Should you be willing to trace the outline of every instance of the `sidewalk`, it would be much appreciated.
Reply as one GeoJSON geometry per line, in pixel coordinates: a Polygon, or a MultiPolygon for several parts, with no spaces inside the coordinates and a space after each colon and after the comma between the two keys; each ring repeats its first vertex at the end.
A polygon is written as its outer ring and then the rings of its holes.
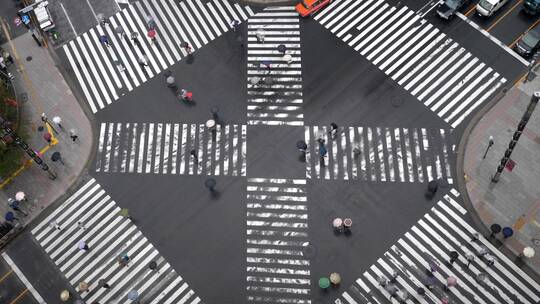
{"type": "Polygon", "coordinates": [[[524,263],[523,268],[529,272],[540,274],[540,106],[537,106],[524,131],[512,153],[510,159],[516,163],[512,171],[505,168],[498,183],[492,183],[491,179],[496,170],[529,103],[534,90],[540,90],[540,75],[532,81],[525,84],[519,83],[491,106],[486,113],[480,113],[474,118],[466,130],[459,148],[458,165],[459,187],[464,196],[468,209],[474,209],[476,216],[472,216],[486,236],[490,234],[489,227],[495,223],[503,227],[511,227],[515,234],[505,240],[499,232],[494,242],[501,245],[501,250],[514,258],[522,252],[524,247],[533,247],[537,253],[533,258],[517,260],[519,265],[524,263]],[[483,160],[483,156],[487,148],[490,134],[495,142],[483,160]]]}
{"type": "Polygon", "coordinates": [[[44,152],[41,158],[58,177],[54,180],[50,179],[48,174],[32,162],[7,184],[3,185],[0,194],[0,212],[3,222],[6,211],[11,211],[7,204],[7,198],[13,198],[18,191],[24,192],[29,201],[23,203],[21,208],[29,213],[27,217],[16,213],[16,217],[20,219],[22,223],[27,224],[44,209],[66,193],[75,182],[85,167],[90,155],[93,137],[90,123],[58,69],[48,50],[38,47],[31,35],[27,33],[2,46],[6,50],[10,52],[16,63],[7,69],[16,77],[13,81],[18,95],[18,105],[21,111],[22,126],[26,125],[28,137],[27,143],[32,150],[44,152]],[[38,132],[38,127],[43,126],[40,113],[45,113],[53,126],[59,134],[51,133],[56,137],[57,143],[49,146],[43,136],[47,129],[38,132]],[[51,161],[52,152],[60,152],[64,165],[59,162],[51,161]],[[54,116],[61,117],[64,131],[51,121],[54,116]],[[75,129],[79,139],[74,143],[69,135],[69,129],[75,129]]]}

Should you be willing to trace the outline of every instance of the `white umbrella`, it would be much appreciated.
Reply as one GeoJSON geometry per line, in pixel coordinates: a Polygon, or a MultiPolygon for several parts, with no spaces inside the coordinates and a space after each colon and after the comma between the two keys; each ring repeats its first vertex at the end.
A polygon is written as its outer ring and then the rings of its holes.
{"type": "Polygon", "coordinates": [[[137,299],[139,295],[137,291],[135,290],[131,290],[128,294],[127,296],[129,300],[133,301],[137,300],[137,299]]]}
{"type": "Polygon", "coordinates": [[[534,257],[535,253],[535,250],[531,247],[525,247],[523,250],[523,255],[528,258],[530,258],[534,257]]]}
{"type": "Polygon", "coordinates": [[[59,124],[63,121],[62,120],[59,116],[54,116],[56,117],[52,117],[54,118],[52,119],[54,123],[59,124]]]}
{"type": "Polygon", "coordinates": [[[16,193],[15,197],[17,201],[20,201],[25,200],[25,193],[21,191],[20,191],[16,193]]]}
{"type": "Polygon", "coordinates": [[[340,228],[342,226],[343,222],[341,218],[335,218],[333,221],[333,227],[336,228],[340,228]]]}
{"type": "Polygon", "coordinates": [[[78,242],[78,248],[82,250],[84,250],[86,245],[85,241],[82,240],[78,242]]]}

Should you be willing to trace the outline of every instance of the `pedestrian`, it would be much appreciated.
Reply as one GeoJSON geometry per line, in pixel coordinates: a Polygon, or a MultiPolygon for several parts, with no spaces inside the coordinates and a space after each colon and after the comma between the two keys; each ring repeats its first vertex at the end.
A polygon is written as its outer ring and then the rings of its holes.
{"type": "Polygon", "coordinates": [[[192,94],[193,96],[192,92],[188,91],[184,89],[182,89],[181,92],[181,96],[182,100],[188,101],[192,101],[192,94]]]}
{"type": "Polygon", "coordinates": [[[110,43],[108,37],[106,35],[102,35],[99,37],[99,41],[104,45],[108,47],[110,47],[110,43]]]}
{"type": "Polygon", "coordinates": [[[477,255],[478,257],[482,257],[489,253],[489,252],[488,248],[484,245],[481,245],[477,250],[477,255]]]}
{"type": "Polygon", "coordinates": [[[267,69],[268,70],[272,69],[271,68],[271,62],[267,60],[263,60],[265,61],[261,61],[261,65],[265,66],[267,69]]]}
{"type": "Polygon", "coordinates": [[[450,287],[452,287],[456,286],[457,282],[457,279],[455,277],[451,276],[449,276],[448,278],[447,276],[447,281],[445,286],[445,290],[447,290],[448,291],[450,287]]]}
{"type": "Polygon", "coordinates": [[[194,163],[197,164],[199,163],[197,152],[195,149],[192,149],[190,152],[190,154],[193,158],[194,159],[194,163]]]}
{"type": "Polygon", "coordinates": [[[230,25],[235,33],[237,30],[237,28],[240,23],[240,21],[235,19],[230,22],[230,25]]]}
{"type": "Polygon", "coordinates": [[[175,78],[172,76],[168,76],[166,79],[167,86],[170,88],[174,88],[175,86],[175,78]]]}
{"type": "Polygon", "coordinates": [[[488,253],[484,255],[484,259],[486,260],[486,264],[489,266],[493,266],[495,263],[495,257],[492,255],[488,253]]]}
{"type": "Polygon", "coordinates": [[[394,269],[391,274],[389,282],[394,284],[397,283],[398,271],[394,269]]]}
{"type": "Polygon", "coordinates": [[[338,132],[338,127],[336,123],[334,122],[333,121],[330,125],[330,129],[329,134],[333,137],[331,138],[335,138],[338,132]]]}
{"type": "Polygon", "coordinates": [[[146,55],[145,55],[138,57],[138,63],[142,66],[140,67],[145,67],[149,66],[147,61],[146,59],[146,55]]]}
{"type": "Polygon", "coordinates": [[[5,219],[7,222],[11,222],[11,223],[16,220],[17,221],[19,221],[19,219],[15,217],[14,213],[10,211],[7,211],[5,215],[5,219]]]}
{"type": "Polygon", "coordinates": [[[156,41],[156,39],[157,33],[155,29],[149,29],[147,33],[147,36],[151,39],[151,43],[155,43],[156,41]]]}
{"type": "Polygon", "coordinates": [[[8,198],[8,204],[13,210],[23,214],[23,216],[27,216],[28,214],[21,209],[20,209],[19,205],[19,201],[15,200],[12,198],[8,198]]]}
{"type": "Polygon", "coordinates": [[[378,282],[380,286],[384,286],[382,287],[386,286],[387,282],[387,279],[386,278],[382,276],[378,276],[377,279],[378,282]]]}
{"type": "Polygon", "coordinates": [[[88,245],[84,240],[80,240],[78,244],[79,249],[86,252],[90,249],[88,245]]]}
{"type": "Polygon", "coordinates": [[[131,40],[139,47],[140,47],[140,41],[138,39],[138,35],[140,35],[136,32],[132,32],[130,36],[131,36],[131,40]]]}
{"type": "Polygon", "coordinates": [[[116,59],[115,63],[119,71],[120,73],[121,71],[121,73],[125,71],[126,69],[122,63],[121,61],[117,60],[116,59]]]}
{"type": "Polygon", "coordinates": [[[54,220],[49,223],[49,227],[52,229],[61,230],[61,226],[55,221],[54,220]]]}
{"type": "Polygon", "coordinates": [[[256,32],[256,37],[258,42],[264,43],[265,35],[265,31],[262,29],[258,29],[256,32]]]}
{"type": "Polygon", "coordinates": [[[131,220],[132,219],[129,213],[129,209],[125,208],[122,208],[118,213],[118,215],[131,220]]]}
{"type": "Polygon", "coordinates": [[[1,55],[0,58],[0,69],[5,73],[7,73],[7,67],[5,63],[4,64],[4,59],[1,55]]]}
{"type": "Polygon", "coordinates": [[[79,228],[83,231],[86,231],[86,227],[84,225],[81,221],[77,221],[77,224],[79,228]]]}
{"type": "Polygon", "coordinates": [[[129,266],[129,263],[130,259],[127,253],[128,252],[124,252],[118,259],[118,262],[120,266],[125,267],[129,266]]]}
{"type": "Polygon", "coordinates": [[[52,135],[48,132],[46,132],[43,136],[43,137],[48,143],[50,145],[52,141],[52,135]]]}
{"type": "Polygon", "coordinates": [[[89,284],[87,283],[88,282],[82,281],[78,284],[79,292],[82,293],[89,291],[89,284]]]}
{"type": "Polygon", "coordinates": [[[151,16],[146,16],[145,19],[146,17],[147,26],[149,30],[154,30],[156,27],[156,23],[153,17],[151,16]]]}
{"type": "Polygon", "coordinates": [[[393,284],[386,284],[388,285],[384,286],[385,290],[390,294],[390,298],[389,296],[390,300],[391,298],[396,296],[399,289],[393,284]]]}
{"type": "Polygon", "coordinates": [[[105,289],[110,289],[111,287],[104,279],[100,279],[98,282],[98,286],[105,289]]]}
{"type": "Polygon", "coordinates": [[[59,128],[63,130],[63,127],[61,123],[62,123],[62,119],[58,116],[54,116],[52,120],[53,120],[54,123],[58,125],[59,128]]]}
{"type": "Polygon", "coordinates": [[[78,138],[78,134],[77,136],[75,129],[70,129],[69,134],[70,132],[70,137],[74,143],[78,138]]]}
{"type": "Polygon", "coordinates": [[[471,263],[474,259],[474,255],[470,253],[467,253],[465,256],[467,260],[467,268],[469,267],[471,263]]]}
{"type": "Polygon", "coordinates": [[[118,25],[115,29],[115,31],[120,38],[121,39],[125,38],[125,34],[126,36],[124,29],[121,25],[118,25]]]}
{"type": "Polygon", "coordinates": [[[188,55],[191,55],[192,51],[192,49],[191,45],[187,42],[182,42],[181,45],[182,48],[184,48],[188,55]]]}
{"type": "Polygon", "coordinates": [[[479,241],[479,234],[480,233],[476,232],[475,233],[474,232],[470,242],[474,242],[479,241]]]}

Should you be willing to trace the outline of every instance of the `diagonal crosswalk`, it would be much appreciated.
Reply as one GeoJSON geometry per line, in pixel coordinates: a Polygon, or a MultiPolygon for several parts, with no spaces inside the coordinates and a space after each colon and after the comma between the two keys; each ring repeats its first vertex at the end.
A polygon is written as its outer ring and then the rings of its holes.
{"type": "Polygon", "coordinates": [[[176,174],[181,175],[246,176],[246,145],[247,125],[217,125],[214,130],[210,130],[203,124],[144,123],[101,123],[96,158],[95,172],[117,173],[176,174]]]}
{"type": "Polygon", "coordinates": [[[452,185],[453,181],[450,159],[453,145],[450,139],[450,131],[443,129],[429,130],[422,128],[356,127],[339,127],[335,138],[329,132],[329,127],[311,126],[305,126],[305,135],[308,151],[306,155],[306,177],[317,179],[332,179],[392,182],[423,182],[442,179],[452,185]],[[320,139],[323,139],[327,154],[322,164],[320,160],[320,139]]]}
{"type": "Polygon", "coordinates": [[[254,14],[250,7],[224,0],[203,1],[199,0],[187,0],[179,2],[171,0],[141,0],[133,3],[109,18],[110,25],[99,25],[82,34],[62,47],[93,114],[111,104],[127,91],[131,91],[188,55],[185,49],[181,47],[182,42],[188,42],[195,51],[230,30],[232,20],[244,21],[254,14]],[[157,39],[154,43],[147,35],[147,22],[149,15],[155,21],[157,30],[157,39]],[[110,43],[110,48],[101,44],[99,38],[106,34],[110,43]],[[140,65],[139,60],[143,55],[147,57],[147,66],[140,65]],[[116,30],[119,26],[124,29],[125,36],[118,34],[116,30]],[[130,38],[133,33],[138,33],[138,43],[130,38]]]}
{"type": "Polygon", "coordinates": [[[424,19],[405,6],[395,7],[382,0],[336,0],[313,18],[365,57],[446,122],[455,128],[472,112],[504,86],[506,79],[424,19]]]}
{"type": "Polygon", "coordinates": [[[132,289],[137,291],[141,300],[145,303],[159,304],[184,303],[194,304],[202,303],[200,299],[184,280],[177,273],[130,219],[119,214],[120,209],[112,199],[93,178],[81,187],[31,231],[34,237],[65,277],[87,303],[133,303],[126,296],[132,289]],[[127,266],[119,266],[118,259],[127,254],[130,260],[127,266]],[[89,286],[88,292],[78,289],[79,282],[86,282],[89,286]],[[78,247],[81,240],[89,246],[89,250],[85,252],[78,247]],[[99,280],[103,280],[111,287],[107,289],[99,286],[99,280]],[[156,269],[149,268],[150,262],[156,262],[156,269]]]}
{"type": "Polygon", "coordinates": [[[247,185],[247,250],[246,254],[247,270],[246,278],[248,303],[292,303],[305,304],[310,303],[310,261],[304,257],[304,250],[308,244],[308,215],[306,185],[306,180],[300,179],[281,179],[249,178],[247,185]]]}
{"type": "Polygon", "coordinates": [[[451,303],[484,304],[503,304],[518,303],[531,304],[540,302],[540,285],[525,273],[482,236],[465,220],[466,210],[458,203],[459,193],[454,188],[427,213],[374,264],[347,290],[335,302],[336,304],[379,303],[399,303],[398,299],[407,299],[405,303],[439,303],[447,296],[451,303]],[[457,285],[446,290],[442,287],[446,284],[448,277],[456,277],[457,285]],[[453,264],[449,264],[451,251],[455,251],[460,255],[453,264]],[[388,285],[396,286],[397,290],[394,297],[390,298],[390,289],[388,285]],[[424,288],[425,296],[419,295],[418,288],[424,288]],[[398,273],[394,283],[388,281],[392,278],[394,273],[398,273]],[[492,266],[487,262],[492,259],[496,262],[492,266]],[[488,251],[486,255],[479,255],[484,249],[488,251]],[[437,270],[430,274],[429,268],[437,270]],[[468,259],[472,259],[469,266],[468,259]],[[432,288],[426,286],[431,284],[432,288]]]}
{"type": "Polygon", "coordinates": [[[248,57],[247,62],[248,86],[247,90],[248,96],[247,116],[249,125],[286,125],[299,126],[303,125],[303,109],[300,32],[299,18],[293,7],[270,7],[252,17],[248,21],[248,40],[247,47],[248,57]],[[283,53],[278,47],[285,48],[283,53]]]}

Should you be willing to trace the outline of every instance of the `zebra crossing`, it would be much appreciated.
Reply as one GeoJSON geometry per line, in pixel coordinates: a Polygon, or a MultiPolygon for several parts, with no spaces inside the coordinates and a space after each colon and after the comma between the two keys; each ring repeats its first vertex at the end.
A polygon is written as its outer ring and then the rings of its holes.
{"type": "Polygon", "coordinates": [[[247,269],[246,280],[247,297],[248,303],[292,303],[305,304],[310,303],[310,262],[304,255],[304,250],[308,244],[308,218],[306,184],[306,179],[281,179],[249,178],[247,184],[247,250],[246,255],[247,269]]]}
{"type": "Polygon", "coordinates": [[[111,104],[127,91],[129,92],[147,81],[188,55],[185,49],[181,47],[182,42],[188,42],[195,51],[228,31],[232,27],[231,20],[245,21],[254,14],[250,7],[224,0],[203,1],[199,0],[186,0],[181,2],[170,0],[141,0],[129,5],[108,19],[111,25],[99,25],[82,34],[63,46],[63,50],[78,81],[93,113],[111,104]],[[147,35],[147,22],[149,15],[155,21],[157,30],[157,40],[155,44],[147,35]],[[111,47],[99,45],[101,35],[107,35],[111,47]],[[148,66],[143,66],[137,61],[146,54],[148,66]],[[138,43],[131,42],[129,38],[134,33],[138,33],[138,43]],[[115,31],[120,26],[127,35],[120,35],[115,31]]]}
{"type": "Polygon", "coordinates": [[[336,304],[379,303],[399,303],[397,299],[407,299],[405,303],[441,303],[441,299],[449,297],[451,303],[483,304],[540,303],[540,285],[526,274],[481,235],[465,220],[466,210],[457,202],[459,194],[454,188],[428,212],[374,264],[349,288],[335,302],[336,304]],[[394,277],[394,273],[398,273],[394,285],[399,289],[394,297],[390,299],[389,288],[383,287],[380,281],[387,281],[394,277]],[[441,287],[446,284],[448,277],[456,277],[457,285],[446,291],[441,287]],[[449,254],[455,250],[459,255],[457,260],[451,265],[449,254]],[[496,262],[492,265],[488,266],[488,255],[496,262]],[[418,288],[424,288],[425,296],[418,294],[418,288]],[[429,272],[430,267],[435,269],[432,278],[429,272]],[[489,254],[482,256],[477,255],[484,250],[489,254]],[[430,289],[424,284],[433,285],[430,289]]]}
{"type": "Polygon", "coordinates": [[[130,219],[119,214],[120,209],[112,199],[93,178],[85,184],[81,188],[41,222],[31,232],[34,237],[65,277],[87,303],[133,303],[126,296],[132,290],[138,291],[139,299],[146,303],[158,304],[185,303],[196,304],[202,302],[181,276],[176,273],[172,267],[141,232],[130,219]],[[119,266],[118,259],[125,255],[130,258],[127,266],[119,266]],[[81,240],[89,246],[89,250],[85,252],[78,247],[81,240]],[[80,290],[79,285],[81,281],[89,285],[88,291],[80,290]],[[111,287],[107,289],[99,286],[101,279],[111,287]],[[156,263],[156,269],[148,268],[151,261],[156,263]]]}
{"type": "Polygon", "coordinates": [[[406,6],[395,7],[382,0],[335,0],[326,8],[316,15],[314,19],[364,56],[441,118],[455,129],[469,115],[506,83],[506,79],[435,27],[406,6]]]}
{"type": "Polygon", "coordinates": [[[299,126],[303,125],[303,110],[300,33],[299,18],[294,7],[273,7],[265,9],[248,20],[247,67],[248,80],[247,85],[248,102],[247,109],[248,124],[253,125],[261,124],[268,125],[286,125],[299,126]],[[283,48],[283,50],[278,50],[278,47],[283,48]]]}
{"type": "Polygon", "coordinates": [[[210,130],[203,124],[151,123],[101,123],[97,151],[95,168],[96,172],[115,173],[174,174],[184,175],[246,176],[247,125],[216,125],[215,129],[210,130]]]}
{"type": "Polygon", "coordinates": [[[356,127],[340,127],[335,137],[328,133],[330,128],[324,126],[305,126],[305,138],[308,148],[306,155],[306,177],[315,179],[352,180],[392,182],[426,182],[432,180],[444,179],[451,185],[453,181],[450,158],[453,153],[453,146],[450,131],[443,129],[428,130],[424,128],[356,127]],[[319,139],[323,139],[327,152],[323,165],[320,160],[319,139]]]}

